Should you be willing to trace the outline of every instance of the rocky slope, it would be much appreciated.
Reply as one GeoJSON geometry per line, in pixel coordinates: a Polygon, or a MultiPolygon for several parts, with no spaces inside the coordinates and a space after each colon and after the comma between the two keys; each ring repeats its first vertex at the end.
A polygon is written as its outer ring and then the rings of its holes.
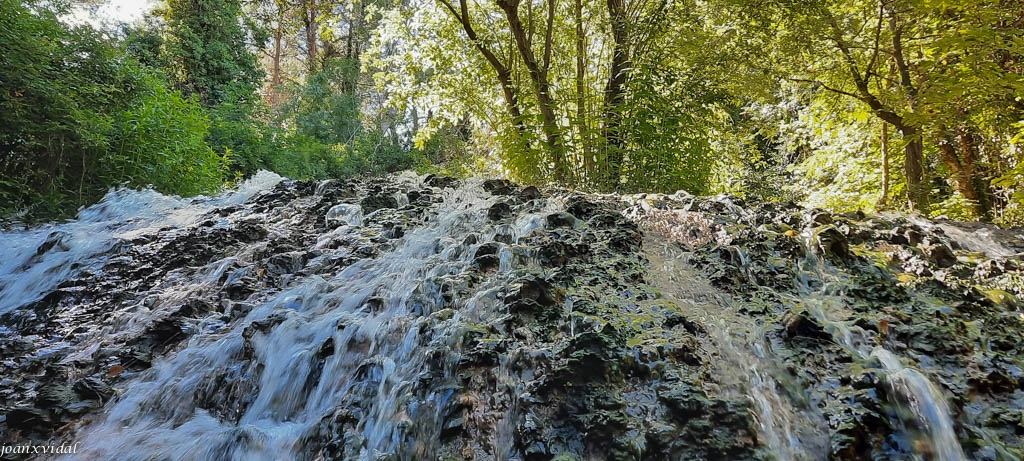
{"type": "Polygon", "coordinates": [[[746,205],[736,198],[677,195],[602,196],[520,186],[504,181],[402,176],[354,181],[295,182],[263,174],[239,190],[217,197],[186,200],[133,191],[118,191],[71,223],[5,232],[0,273],[0,435],[4,443],[76,441],[84,450],[73,459],[494,459],[502,460],[705,459],[1020,459],[1024,454],[1024,392],[1021,297],[1024,293],[1020,232],[878,216],[836,215],[789,205],[746,205]]]}

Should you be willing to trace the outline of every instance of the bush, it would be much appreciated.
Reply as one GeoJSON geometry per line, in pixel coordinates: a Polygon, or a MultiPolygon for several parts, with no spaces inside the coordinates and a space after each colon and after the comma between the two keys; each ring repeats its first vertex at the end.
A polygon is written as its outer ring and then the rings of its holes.
{"type": "Polygon", "coordinates": [[[247,87],[236,87],[231,90],[227,100],[213,107],[209,112],[211,122],[206,141],[213,150],[225,159],[231,178],[247,177],[262,169],[272,169],[272,158],[281,147],[279,140],[280,132],[260,119],[267,119],[266,107],[249,92],[247,87]]]}
{"type": "Polygon", "coordinates": [[[101,171],[105,178],[103,185],[125,182],[133,186],[151,185],[161,192],[182,195],[193,195],[215,191],[222,183],[221,160],[205,142],[210,123],[195,99],[184,100],[178,92],[168,89],[162,81],[150,74],[141,79],[144,85],[127,109],[119,114],[111,137],[115,148],[101,159],[101,171]]]}
{"type": "Polygon", "coordinates": [[[204,142],[210,123],[194,100],[183,99],[179,93],[171,90],[161,74],[141,64],[108,38],[87,27],[70,28],[59,21],[53,4],[0,0],[0,53],[6,62],[0,69],[0,199],[0,214],[19,213],[33,219],[67,216],[79,206],[99,199],[111,186],[124,183],[134,186],[153,185],[162,192],[186,195],[211,191],[221,184],[220,160],[204,142]]]}

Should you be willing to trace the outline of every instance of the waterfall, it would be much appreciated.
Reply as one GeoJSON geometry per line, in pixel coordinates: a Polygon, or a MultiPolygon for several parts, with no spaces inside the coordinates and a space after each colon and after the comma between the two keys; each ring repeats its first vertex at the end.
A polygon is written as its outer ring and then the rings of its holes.
{"type": "MultiPolygon", "coordinates": [[[[700,320],[710,328],[718,356],[716,372],[725,393],[742,396],[749,400],[760,438],[773,455],[785,460],[804,461],[826,459],[828,426],[822,415],[805,403],[797,403],[780,389],[775,375],[785,374],[774,365],[777,360],[766,343],[763,328],[748,316],[738,313],[743,305],[708,284],[696,270],[685,262],[686,253],[663,238],[649,236],[645,243],[646,254],[655,272],[651,276],[655,284],[663,289],[692,317],[700,320]]],[[[746,259],[740,252],[741,263],[746,270],[746,259]]]]}
{"type": "MultiPolygon", "coordinates": [[[[331,424],[353,424],[356,440],[344,440],[337,453],[353,459],[422,459],[435,451],[443,417],[452,404],[451,366],[460,340],[460,319],[498,315],[497,294],[515,260],[507,244],[501,243],[501,270],[476,283],[475,294],[465,299],[445,299],[444,288],[471,273],[476,249],[494,242],[499,230],[488,221],[487,210],[496,200],[475,182],[458,189],[446,189],[439,203],[429,210],[424,224],[408,231],[392,247],[376,257],[358,260],[337,272],[316,273],[258,301],[244,317],[230,325],[218,325],[207,334],[194,336],[180,351],[154,363],[152,368],[125,385],[125,392],[105,410],[103,417],[78,433],[85,453],[74,459],[168,459],[191,460],[312,459],[331,424]],[[225,398],[247,402],[232,415],[214,414],[210,400],[227,391],[225,398]],[[248,395],[230,395],[233,390],[248,395]]],[[[340,241],[366,233],[361,221],[372,219],[355,204],[338,204],[326,212],[327,223],[339,226],[318,240],[324,257],[344,256],[348,249],[332,250],[325,240],[340,241]]],[[[511,243],[540,223],[533,215],[523,216],[510,227],[511,243]]],[[[245,260],[257,242],[227,259],[245,260]]],[[[209,264],[208,271],[223,263],[223,259],[209,264]]]]}
{"type": "MultiPolygon", "coordinates": [[[[845,310],[842,287],[850,284],[843,281],[843,276],[820,257],[816,257],[809,251],[802,263],[805,280],[800,286],[799,303],[810,308],[819,321],[835,329],[833,336],[836,342],[863,360],[876,359],[880,362],[885,373],[884,378],[888,387],[891,400],[908,410],[912,424],[923,427],[926,435],[925,452],[935,457],[936,461],[961,461],[967,459],[956,434],[945,397],[938,387],[921,372],[903,364],[900,358],[880,344],[875,336],[856,326],[841,320],[845,310]],[[810,280],[821,281],[821,287],[817,289],[806,283],[810,280]]],[[[805,245],[809,248],[812,243],[810,235],[804,234],[805,245]]]]}
{"type": "Polygon", "coordinates": [[[119,245],[163,227],[182,227],[190,225],[200,216],[217,207],[241,204],[260,191],[268,189],[281,181],[281,177],[273,173],[261,171],[235,189],[219,196],[187,199],[161,194],[151,189],[138,190],[126,189],[112,190],[97,204],[81,211],[75,220],[64,223],[46,225],[30,229],[0,232],[0,239],[5,245],[3,257],[0,261],[0,315],[37,300],[69,278],[83,271],[101,269],[119,245]]]}
{"type": "Polygon", "coordinates": [[[519,186],[507,181],[402,174],[353,180],[293,181],[263,171],[236,188],[211,197],[179,198],[147,190],[117,189],[67,222],[3,231],[0,264],[0,439],[21,444],[78,444],[74,460],[306,460],[535,459],[576,460],[773,459],[803,461],[830,459],[1019,459],[1024,450],[1018,434],[1020,371],[1020,245],[999,230],[960,235],[953,224],[878,217],[834,216],[793,206],[749,205],[734,197],[645,194],[625,197],[519,186]]]}

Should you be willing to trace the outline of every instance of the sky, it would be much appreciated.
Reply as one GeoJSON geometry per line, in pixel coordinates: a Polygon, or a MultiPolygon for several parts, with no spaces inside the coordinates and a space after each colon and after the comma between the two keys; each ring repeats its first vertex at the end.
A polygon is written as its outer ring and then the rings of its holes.
{"type": "Polygon", "coordinates": [[[156,0],[107,0],[95,9],[78,6],[70,16],[71,22],[87,23],[99,28],[105,25],[111,25],[121,22],[132,23],[142,18],[145,13],[153,9],[156,0]]]}

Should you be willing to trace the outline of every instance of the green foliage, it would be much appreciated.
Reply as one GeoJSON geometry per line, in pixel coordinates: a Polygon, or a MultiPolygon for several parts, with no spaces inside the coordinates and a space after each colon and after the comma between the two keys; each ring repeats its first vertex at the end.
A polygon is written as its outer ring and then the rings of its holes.
{"type": "Polygon", "coordinates": [[[297,96],[293,102],[285,108],[286,112],[294,114],[293,120],[296,132],[303,136],[307,136],[327,144],[346,143],[352,141],[361,128],[360,115],[360,96],[354,92],[358,75],[358,63],[350,59],[337,59],[326,62],[322,70],[310,76],[305,84],[296,91],[297,96]]]}
{"type": "Polygon", "coordinates": [[[931,217],[938,217],[962,221],[970,221],[975,219],[974,210],[974,205],[958,193],[954,193],[944,200],[934,205],[931,213],[931,217]]]}
{"type": "Polygon", "coordinates": [[[7,63],[0,70],[0,193],[0,213],[28,213],[30,217],[51,217],[68,213],[81,204],[96,200],[111,186],[124,183],[134,186],[154,185],[163,192],[185,194],[211,191],[220,185],[219,160],[203,142],[208,122],[195,102],[169,89],[159,74],[143,66],[98,32],[86,27],[70,28],[62,24],[48,4],[0,0],[0,51],[7,63]]]}
{"type": "Polygon", "coordinates": [[[628,85],[625,100],[619,110],[622,119],[618,135],[625,140],[624,146],[627,153],[618,189],[631,192],[648,191],[673,192],[681,189],[694,194],[707,194],[712,187],[711,178],[715,161],[711,136],[723,128],[714,109],[718,103],[726,102],[726,95],[721,94],[690,62],[669,57],[678,50],[671,48],[653,50],[636,65],[632,78],[628,85]]]}
{"type": "Polygon", "coordinates": [[[232,98],[242,91],[252,96],[263,80],[263,72],[249,48],[250,43],[261,44],[266,40],[265,33],[242,19],[240,0],[168,0],[163,16],[167,24],[166,52],[171,64],[171,74],[178,88],[187,96],[196,95],[204,106],[213,107],[232,98]]]}
{"type": "Polygon", "coordinates": [[[183,195],[193,195],[215,191],[222,183],[221,160],[205,142],[210,122],[195,101],[185,99],[178,93],[167,88],[163,81],[150,74],[143,76],[140,91],[123,112],[117,114],[111,131],[109,147],[106,154],[98,159],[101,184],[124,182],[133,185],[151,185],[159,191],[183,195]]]}
{"type": "Polygon", "coordinates": [[[748,96],[761,107],[780,107],[786,116],[765,122],[764,130],[784,147],[794,138],[804,141],[805,155],[786,159],[793,151],[780,151],[781,158],[799,163],[796,169],[809,204],[840,209],[867,208],[881,189],[879,123],[888,123],[892,178],[889,203],[901,207],[910,199],[921,212],[928,214],[929,194],[937,206],[932,212],[973,219],[990,219],[999,207],[1011,204],[998,198],[1009,187],[990,183],[1020,162],[1012,143],[1013,124],[1024,118],[1024,108],[1019,97],[1024,87],[1024,69],[1020,65],[1024,44],[1019,40],[1020,10],[1003,1],[948,2],[935,0],[770,2],[722,0],[707,3],[713,27],[731,38],[727,47],[748,50],[736,54],[762,77],[745,76],[751,91],[735,86],[736,94],[748,96]],[[817,132],[801,133],[788,123],[792,112],[814,115],[823,126],[817,132]]]}
{"type": "Polygon", "coordinates": [[[240,177],[247,177],[262,169],[271,169],[272,158],[281,147],[278,138],[282,136],[281,131],[263,121],[269,118],[266,107],[259,100],[252,100],[252,94],[243,86],[237,86],[229,90],[229,98],[209,110],[210,128],[206,141],[211,149],[226,160],[231,174],[240,177]]]}
{"type": "Polygon", "coordinates": [[[136,26],[122,25],[122,32],[125,38],[122,45],[127,55],[131,56],[144,66],[159,71],[165,70],[170,68],[169,56],[162,51],[166,41],[160,30],[160,25],[155,23],[155,18],[149,16],[146,23],[136,26]]]}
{"type": "Polygon", "coordinates": [[[327,145],[307,136],[295,134],[285,138],[282,147],[269,160],[269,169],[287,177],[297,179],[318,179],[343,177],[340,159],[340,150],[337,146],[327,145]]]}
{"type": "Polygon", "coordinates": [[[381,174],[406,169],[460,174],[505,174],[526,183],[553,182],[576,188],[627,192],[684,190],[699,194],[728,192],[756,200],[800,200],[806,205],[845,211],[903,208],[960,219],[990,219],[1003,224],[1024,224],[1024,158],[1021,129],[1024,118],[1024,43],[1019,39],[1024,16],[1010,3],[993,0],[953,2],[934,0],[768,2],[739,0],[521,2],[507,5],[446,0],[413,5],[399,2],[242,2],[238,0],[170,0],[147,25],[123,28],[118,38],[60,23],[61,2],[0,0],[0,164],[0,214],[26,210],[40,216],[59,214],[96,199],[113,184],[151,185],[170,194],[201,194],[265,168],[298,179],[381,174]],[[262,59],[274,81],[259,95],[265,77],[255,51],[270,45],[262,59]],[[883,143],[889,167],[883,174],[883,143]]]}
{"type": "Polygon", "coordinates": [[[293,99],[283,107],[287,117],[279,123],[285,127],[280,145],[268,156],[270,168],[283,175],[295,178],[334,178],[361,175],[377,175],[409,169],[428,170],[431,165],[448,162],[464,155],[464,141],[458,140],[455,130],[443,128],[417,146],[409,138],[398,134],[393,120],[388,131],[384,127],[389,121],[380,124],[365,120],[360,111],[364,97],[357,92],[359,76],[358,63],[351,59],[327,59],[322,70],[309,76],[305,84],[292,89],[293,99]]]}
{"type": "MultiPolygon", "coordinates": [[[[1000,197],[1006,204],[999,212],[994,221],[1002,225],[1015,226],[1024,226],[1024,142],[1024,131],[1019,137],[1014,139],[1014,147],[1017,152],[1017,156],[1014,167],[1000,176],[993,179],[992,185],[999,189],[1000,197]]],[[[1024,121],[1019,125],[1024,128],[1024,121]]]]}

